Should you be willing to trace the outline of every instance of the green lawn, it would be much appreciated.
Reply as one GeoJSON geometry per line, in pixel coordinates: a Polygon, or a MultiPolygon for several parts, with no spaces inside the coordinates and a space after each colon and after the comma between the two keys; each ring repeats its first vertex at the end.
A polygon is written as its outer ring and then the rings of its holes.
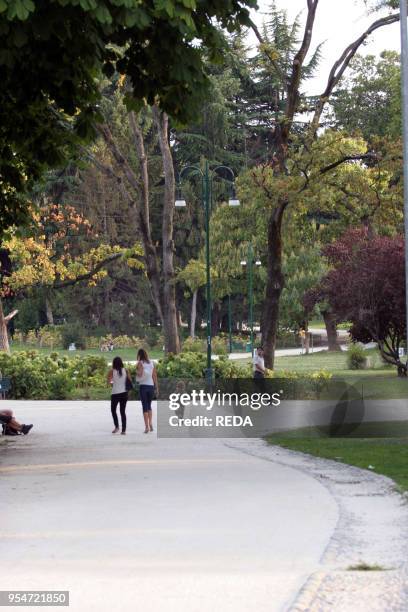
{"type": "MultiPolygon", "coordinates": [[[[364,370],[351,370],[347,369],[347,351],[330,352],[327,350],[309,354],[289,356],[276,356],[275,361],[275,371],[284,370],[302,372],[311,372],[324,369],[330,372],[334,375],[344,376],[345,375],[357,378],[361,377],[378,376],[396,376],[396,369],[383,363],[377,349],[370,349],[365,352],[370,360],[370,369],[364,370]]],[[[240,363],[249,363],[252,359],[248,357],[249,358],[240,360],[240,363]]]]}
{"type": "Polygon", "coordinates": [[[314,371],[322,369],[326,369],[334,374],[339,374],[343,375],[345,371],[356,376],[379,375],[390,375],[395,369],[387,366],[382,363],[378,349],[370,349],[365,352],[370,360],[371,369],[365,370],[347,370],[347,351],[342,351],[332,352],[324,351],[313,353],[308,355],[286,356],[277,356],[275,370],[292,370],[301,372],[314,371]]]}
{"type": "MultiPolygon", "coordinates": [[[[276,376],[279,376],[279,371],[294,371],[306,373],[323,369],[329,371],[335,379],[341,379],[355,386],[365,399],[395,399],[408,398],[408,378],[398,378],[395,367],[383,365],[378,350],[372,349],[366,351],[371,363],[371,368],[364,370],[351,370],[347,368],[347,352],[330,352],[326,351],[307,355],[283,357],[277,357],[275,366],[276,376]]],[[[321,398],[325,397],[324,391],[321,398]]]]}
{"type": "Polygon", "coordinates": [[[327,437],[322,429],[308,428],[273,434],[266,438],[268,443],[290,449],[307,453],[316,456],[334,460],[366,469],[388,476],[396,482],[401,490],[408,490],[408,422],[385,422],[381,423],[367,423],[359,426],[346,437],[327,437]]]}
{"type": "MultiPolygon", "coordinates": [[[[12,343],[11,348],[12,352],[30,350],[37,350],[40,354],[47,355],[53,352],[70,357],[85,355],[95,355],[105,357],[107,362],[111,362],[114,356],[120,356],[123,361],[136,361],[137,349],[132,348],[128,349],[115,349],[111,352],[103,352],[98,349],[91,349],[71,351],[60,349],[29,347],[27,345],[16,343],[12,343]]],[[[149,350],[149,354],[153,359],[157,359],[163,356],[163,352],[157,349],[149,350]]]]}

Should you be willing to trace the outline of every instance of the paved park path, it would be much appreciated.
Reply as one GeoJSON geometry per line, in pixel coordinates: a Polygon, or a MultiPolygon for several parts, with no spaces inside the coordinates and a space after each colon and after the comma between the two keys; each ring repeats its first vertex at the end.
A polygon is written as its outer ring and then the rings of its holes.
{"type": "Polygon", "coordinates": [[[1,498],[0,579],[1,589],[66,589],[71,591],[71,611],[99,610],[185,612],[282,610],[288,607],[308,577],[317,567],[337,521],[337,506],[327,490],[314,479],[289,467],[275,465],[224,445],[221,440],[158,440],[155,434],[144,435],[139,405],[132,401],[128,407],[128,436],[112,436],[108,405],[101,402],[8,402],[24,422],[35,422],[31,435],[13,440],[0,448],[1,498]]]}
{"type": "Polygon", "coordinates": [[[128,407],[128,436],[113,435],[108,405],[102,402],[8,402],[22,421],[36,423],[31,435],[0,444],[0,589],[70,590],[71,611],[225,612],[266,611],[271,612],[290,609],[301,590],[321,568],[321,563],[339,523],[339,505],[332,491],[311,472],[264,455],[266,451],[252,452],[254,442],[189,439],[157,439],[155,434],[144,435],[139,404],[132,401],[128,407]]]}

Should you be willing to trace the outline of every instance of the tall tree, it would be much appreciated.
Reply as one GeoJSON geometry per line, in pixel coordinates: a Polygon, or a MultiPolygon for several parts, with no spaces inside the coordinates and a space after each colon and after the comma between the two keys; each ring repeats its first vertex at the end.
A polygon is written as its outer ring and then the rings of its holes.
{"type": "MultiPolygon", "coordinates": [[[[17,231],[11,230],[8,238],[3,241],[1,264],[1,285],[0,302],[6,297],[19,295],[23,296],[28,294],[34,289],[42,289],[46,291],[56,291],[84,282],[93,285],[106,276],[106,268],[111,264],[120,260],[126,261],[127,265],[140,269],[144,266],[141,262],[142,250],[138,244],[128,249],[100,243],[96,246],[89,246],[83,252],[72,254],[69,249],[69,231],[73,234],[82,230],[91,231],[89,222],[73,209],[63,208],[52,204],[32,212],[36,225],[36,232],[21,236],[17,231]]],[[[7,328],[8,323],[19,312],[15,309],[5,317],[2,304],[0,304],[0,350],[9,351],[7,328]]]]}
{"type": "Polygon", "coordinates": [[[399,54],[393,51],[383,51],[378,59],[373,55],[365,56],[357,55],[350,66],[350,75],[341,82],[331,101],[334,113],[333,118],[335,125],[351,133],[359,131],[367,141],[372,141],[376,137],[388,137],[399,140],[402,132],[401,119],[401,66],[399,54]]]}
{"type": "MultiPolygon", "coordinates": [[[[273,176],[275,183],[280,183],[277,197],[270,195],[271,204],[268,221],[268,281],[266,289],[263,323],[263,342],[265,349],[265,360],[267,367],[273,367],[279,312],[280,299],[284,285],[283,263],[282,259],[283,247],[282,225],[287,209],[309,186],[310,179],[304,165],[300,174],[299,164],[291,165],[290,160],[293,150],[292,144],[297,125],[296,116],[304,107],[305,98],[300,93],[304,67],[311,48],[319,0],[306,0],[306,17],[303,31],[297,51],[290,59],[288,71],[285,67],[286,62],[270,47],[257,27],[253,24],[253,29],[267,58],[282,84],[285,92],[284,107],[272,129],[271,142],[273,143],[268,165],[260,169],[259,182],[260,187],[264,184],[267,196],[273,176]],[[297,189],[288,189],[287,183],[292,174],[298,175],[299,181],[297,189]],[[272,175],[268,185],[267,174],[272,175]]],[[[301,150],[301,157],[306,161],[312,144],[317,136],[323,113],[335,90],[349,65],[361,46],[374,31],[399,20],[399,14],[395,13],[374,20],[370,26],[356,39],[348,45],[330,70],[325,88],[309,108],[312,112],[312,117],[303,130],[303,146],[297,143],[297,155],[301,150]]],[[[350,156],[342,156],[332,162],[330,170],[347,161],[350,156]]],[[[327,170],[327,166],[321,168],[321,173],[327,170]]]]}
{"type": "Polygon", "coordinates": [[[352,322],[350,332],[353,339],[365,343],[373,341],[377,343],[383,359],[396,367],[400,376],[407,376],[407,362],[401,359],[399,350],[406,340],[405,266],[404,241],[401,235],[391,237],[377,236],[370,236],[366,228],[352,228],[335,242],[323,249],[331,268],[316,290],[315,298],[327,300],[338,320],[352,322]]]}
{"type": "Polygon", "coordinates": [[[173,226],[175,192],[175,180],[172,153],[169,141],[169,117],[156,105],[137,114],[133,111],[128,112],[124,104],[123,91],[120,85],[114,95],[113,102],[108,97],[104,109],[105,121],[97,128],[110,154],[110,160],[106,164],[91,153],[90,157],[100,171],[113,178],[129,205],[136,220],[138,234],[143,245],[145,266],[158,319],[162,325],[165,339],[165,351],[171,353],[178,353],[180,349],[177,316],[175,285],[173,226]],[[164,175],[152,177],[150,160],[157,162],[158,154],[164,175]],[[160,200],[158,207],[157,224],[153,228],[152,217],[152,208],[156,199],[160,200]],[[159,226],[161,230],[157,240],[153,234],[159,226]],[[162,185],[152,184],[152,178],[156,178],[162,185]]]}
{"type": "Polygon", "coordinates": [[[206,281],[206,269],[205,265],[202,261],[191,259],[182,271],[180,271],[177,276],[178,281],[184,282],[192,294],[190,322],[190,335],[193,339],[195,336],[197,309],[197,298],[199,289],[205,285],[206,281]]]}

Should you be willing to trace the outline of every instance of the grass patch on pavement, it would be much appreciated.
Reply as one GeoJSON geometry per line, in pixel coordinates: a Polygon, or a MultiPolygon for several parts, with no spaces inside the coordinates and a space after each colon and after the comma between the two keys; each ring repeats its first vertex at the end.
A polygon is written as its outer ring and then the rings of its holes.
{"type": "Polygon", "coordinates": [[[319,457],[333,460],[366,469],[389,477],[395,481],[401,490],[408,491],[408,422],[363,423],[345,437],[326,437],[324,428],[307,428],[284,432],[275,433],[266,437],[268,443],[319,457]]]}

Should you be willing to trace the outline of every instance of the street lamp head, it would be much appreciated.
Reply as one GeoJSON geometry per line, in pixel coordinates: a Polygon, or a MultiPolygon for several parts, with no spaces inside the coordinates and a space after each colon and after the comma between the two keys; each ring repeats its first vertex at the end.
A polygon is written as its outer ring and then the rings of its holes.
{"type": "Polygon", "coordinates": [[[186,207],[186,203],[185,199],[179,198],[175,200],[175,207],[186,207]]]}

